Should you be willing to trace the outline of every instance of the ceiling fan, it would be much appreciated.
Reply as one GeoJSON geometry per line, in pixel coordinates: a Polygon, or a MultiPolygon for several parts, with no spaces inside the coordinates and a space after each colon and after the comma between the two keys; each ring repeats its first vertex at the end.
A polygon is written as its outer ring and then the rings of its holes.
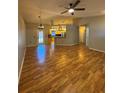
{"type": "Polygon", "coordinates": [[[65,7],[66,10],[60,13],[63,14],[67,12],[68,12],[72,15],[74,15],[74,12],[77,11],[84,11],[86,9],[84,8],[76,8],[76,7],[80,2],[80,0],[78,0],[74,3],[71,3],[70,2],[69,7],[65,7]]]}

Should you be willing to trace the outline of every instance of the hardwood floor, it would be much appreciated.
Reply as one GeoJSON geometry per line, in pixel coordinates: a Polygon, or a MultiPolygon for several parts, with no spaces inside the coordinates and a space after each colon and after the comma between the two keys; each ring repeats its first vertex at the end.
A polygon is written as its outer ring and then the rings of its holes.
{"type": "Polygon", "coordinates": [[[105,54],[100,52],[95,52],[97,51],[90,50],[86,47],[85,46],[80,44],[81,45],[67,46],[56,46],[54,49],[54,45],[48,46],[44,45],[40,45],[37,47],[35,47],[27,48],[26,53],[24,64],[23,66],[19,84],[19,93],[105,93],[104,90],[104,85],[105,87],[104,80],[105,82],[104,75],[104,68],[105,54]]]}

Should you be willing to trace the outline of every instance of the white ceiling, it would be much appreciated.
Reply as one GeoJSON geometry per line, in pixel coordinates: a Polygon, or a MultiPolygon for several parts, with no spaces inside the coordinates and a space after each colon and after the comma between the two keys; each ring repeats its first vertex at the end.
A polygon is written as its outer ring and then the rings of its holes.
{"type": "Polygon", "coordinates": [[[59,14],[66,9],[63,8],[66,7],[67,7],[69,3],[75,2],[77,0],[19,0],[19,13],[21,13],[22,17],[23,15],[25,21],[31,23],[39,23],[38,15],[39,17],[40,13],[41,11],[41,14],[43,23],[47,23],[51,20],[55,18],[64,18],[73,17],[71,18],[85,17],[101,15],[103,15],[105,10],[105,0],[79,0],[81,1],[77,7],[85,7],[86,9],[85,11],[75,12],[75,15],[73,16],[67,13],[62,15],[63,14],[59,14]]]}

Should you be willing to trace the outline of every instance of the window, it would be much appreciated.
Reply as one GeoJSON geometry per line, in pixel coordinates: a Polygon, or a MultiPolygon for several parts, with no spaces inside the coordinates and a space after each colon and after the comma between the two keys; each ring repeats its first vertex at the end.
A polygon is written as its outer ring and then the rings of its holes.
{"type": "Polygon", "coordinates": [[[43,31],[40,31],[39,34],[39,43],[43,43],[43,31]]]}

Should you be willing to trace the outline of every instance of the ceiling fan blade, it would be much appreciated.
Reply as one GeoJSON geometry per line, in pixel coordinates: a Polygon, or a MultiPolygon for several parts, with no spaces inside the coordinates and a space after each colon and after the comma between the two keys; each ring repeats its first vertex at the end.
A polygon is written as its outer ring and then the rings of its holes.
{"type": "Polygon", "coordinates": [[[63,8],[68,9],[69,9],[71,8],[65,7],[63,8]]]}
{"type": "Polygon", "coordinates": [[[77,0],[72,6],[72,8],[76,7],[80,2],[80,0],[77,0]]]}
{"type": "Polygon", "coordinates": [[[69,11],[67,10],[64,11],[60,13],[63,14],[69,11]]]}
{"type": "Polygon", "coordinates": [[[85,10],[85,8],[75,8],[74,10],[78,11],[83,10],[85,10]]]}

